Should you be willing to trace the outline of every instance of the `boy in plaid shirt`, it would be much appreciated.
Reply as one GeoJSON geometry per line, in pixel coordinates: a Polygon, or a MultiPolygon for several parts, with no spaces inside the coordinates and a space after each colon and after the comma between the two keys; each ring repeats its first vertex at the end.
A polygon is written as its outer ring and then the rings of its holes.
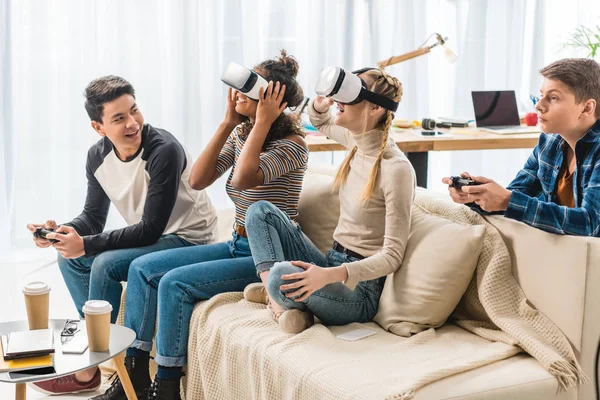
{"type": "MultiPolygon", "coordinates": [[[[469,177],[482,184],[477,186],[465,186],[458,190],[449,186],[450,195],[455,203],[466,204],[483,213],[504,213],[505,217],[514,219],[543,230],[559,234],[590,236],[600,236],[600,109],[597,104],[600,100],[600,63],[590,59],[573,58],[558,60],[539,71],[544,78],[540,89],[541,95],[536,107],[541,133],[538,143],[515,179],[505,189],[489,178],[462,173],[462,177],[469,177]]],[[[451,185],[451,178],[444,178],[442,182],[451,185]]]]}

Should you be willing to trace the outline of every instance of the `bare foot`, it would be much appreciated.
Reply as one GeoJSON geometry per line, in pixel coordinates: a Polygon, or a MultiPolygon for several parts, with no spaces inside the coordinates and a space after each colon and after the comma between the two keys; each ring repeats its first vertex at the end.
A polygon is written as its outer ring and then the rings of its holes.
{"type": "MultiPolygon", "coordinates": [[[[278,321],[279,316],[285,312],[286,310],[276,303],[267,292],[267,299],[268,297],[267,307],[271,310],[274,320],[278,321]]],[[[259,274],[260,277],[266,290],[268,279],[269,274],[270,270],[266,270],[259,274]]]]}
{"type": "Polygon", "coordinates": [[[278,321],[280,315],[281,315],[287,310],[283,308],[278,304],[272,300],[270,296],[269,297],[268,302],[268,306],[267,306],[271,311],[272,314],[275,321],[278,321]]]}

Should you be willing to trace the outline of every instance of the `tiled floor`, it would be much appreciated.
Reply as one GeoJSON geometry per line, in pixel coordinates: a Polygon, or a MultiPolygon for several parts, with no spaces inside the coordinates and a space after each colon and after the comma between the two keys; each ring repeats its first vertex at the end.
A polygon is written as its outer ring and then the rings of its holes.
{"type": "MultiPolygon", "coordinates": [[[[2,255],[0,262],[0,322],[26,319],[26,312],[21,288],[27,282],[39,280],[49,283],[52,289],[50,304],[50,318],[72,318],[78,316],[62,278],[55,260],[56,254],[53,249],[32,249],[24,251],[14,252],[8,255],[2,255]]],[[[101,392],[76,395],[62,396],[46,396],[29,388],[27,388],[27,399],[86,399],[101,392]]],[[[0,399],[4,400],[13,399],[15,395],[15,388],[13,384],[0,383],[0,399]]],[[[106,383],[101,390],[105,391],[106,383]]]]}

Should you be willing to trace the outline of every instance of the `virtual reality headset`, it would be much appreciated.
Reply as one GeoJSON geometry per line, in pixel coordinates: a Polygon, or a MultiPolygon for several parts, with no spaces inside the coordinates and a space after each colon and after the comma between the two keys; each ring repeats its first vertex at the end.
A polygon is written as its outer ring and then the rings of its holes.
{"type": "Polygon", "coordinates": [[[221,77],[222,82],[244,94],[248,97],[254,100],[259,100],[259,89],[262,88],[266,90],[268,83],[265,79],[254,71],[234,62],[230,62],[221,77]]]}
{"type": "Polygon", "coordinates": [[[315,90],[317,94],[322,96],[331,97],[336,101],[343,104],[356,104],[366,100],[393,112],[398,109],[398,103],[386,97],[367,89],[367,83],[357,75],[376,68],[364,68],[350,73],[339,67],[327,67],[321,73],[316,85],[315,90]]]}

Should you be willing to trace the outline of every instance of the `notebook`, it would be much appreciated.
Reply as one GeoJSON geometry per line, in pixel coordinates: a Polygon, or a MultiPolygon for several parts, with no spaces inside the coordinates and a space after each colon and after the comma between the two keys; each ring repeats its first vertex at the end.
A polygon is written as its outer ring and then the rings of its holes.
{"type": "Polygon", "coordinates": [[[537,133],[541,130],[537,127],[521,126],[517,107],[515,91],[472,91],[472,97],[473,105],[477,127],[481,130],[499,134],[537,133]]]}
{"type": "MultiPolygon", "coordinates": [[[[49,355],[17,359],[13,360],[7,360],[0,356],[0,372],[32,370],[35,369],[51,367],[53,366],[53,354],[49,355]]],[[[0,346],[2,350],[2,354],[4,354],[4,350],[7,346],[7,335],[2,335],[0,342],[0,346]]]]}
{"type": "Polygon", "coordinates": [[[7,342],[6,350],[4,350],[4,359],[14,359],[26,357],[45,355],[54,353],[54,345],[53,330],[49,329],[41,329],[39,330],[35,330],[12,332],[7,335],[7,342]]]}

